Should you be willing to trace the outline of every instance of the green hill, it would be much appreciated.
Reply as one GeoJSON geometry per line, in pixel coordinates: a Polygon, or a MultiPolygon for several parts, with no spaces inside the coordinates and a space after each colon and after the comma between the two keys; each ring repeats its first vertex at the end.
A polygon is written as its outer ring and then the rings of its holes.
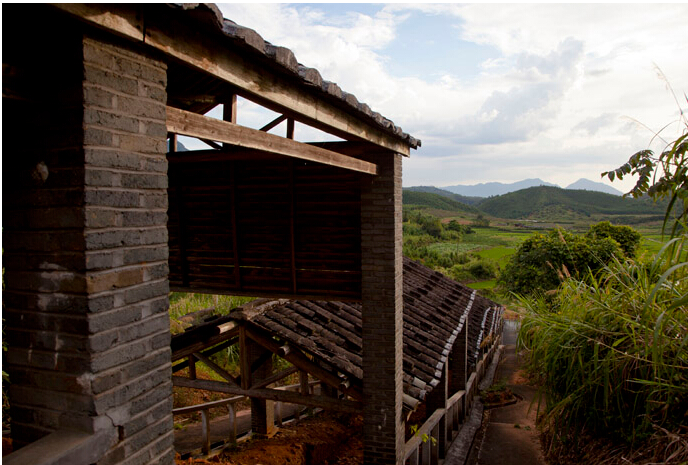
{"type": "Polygon", "coordinates": [[[468,205],[475,205],[479,203],[485,199],[482,197],[473,197],[465,196],[458,194],[439,188],[432,186],[413,186],[415,187],[404,188],[404,191],[425,192],[430,193],[437,194],[468,205]]]}
{"type": "Polygon", "coordinates": [[[666,205],[661,203],[656,204],[649,198],[638,199],[626,198],[595,191],[562,189],[557,187],[537,186],[485,199],[476,206],[484,212],[496,217],[512,219],[547,219],[567,217],[576,218],[576,217],[647,216],[651,219],[658,219],[664,213],[666,205]]]}
{"type": "Polygon", "coordinates": [[[410,205],[421,206],[440,210],[471,213],[479,213],[477,209],[471,206],[441,195],[435,193],[412,191],[413,190],[403,189],[403,205],[410,205]]]}

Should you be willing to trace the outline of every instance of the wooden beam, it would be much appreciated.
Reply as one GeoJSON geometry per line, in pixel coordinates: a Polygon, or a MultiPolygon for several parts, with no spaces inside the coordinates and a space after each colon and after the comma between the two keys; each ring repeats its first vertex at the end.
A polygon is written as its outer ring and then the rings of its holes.
{"type": "Polygon", "coordinates": [[[287,119],[286,115],[281,115],[272,121],[261,128],[260,127],[260,131],[268,132],[269,131],[287,119]]]}
{"type": "Polygon", "coordinates": [[[206,34],[181,13],[176,14],[165,6],[129,7],[100,4],[85,5],[71,4],[55,4],[54,6],[96,26],[144,43],[180,61],[237,87],[241,96],[281,114],[287,114],[303,123],[347,140],[364,140],[407,156],[411,153],[408,144],[397,136],[387,132],[353,108],[349,109],[344,101],[333,103],[318,90],[273,71],[255,58],[255,54],[244,55],[230,47],[225,46],[217,37],[217,30],[206,34]]]}
{"type": "Polygon", "coordinates": [[[242,325],[239,329],[239,342],[240,368],[241,388],[245,390],[249,389],[252,383],[252,376],[247,344],[247,337],[245,327],[242,325]]]}
{"type": "Polygon", "coordinates": [[[217,143],[211,140],[205,139],[200,139],[200,140],[214,149],[218,150],[223,148],[224,147],[220,144],[217,144],[217,143]]]}
{"type": "Polygon", "coordinates": [[[57,8],[77,16],[102,28],[137,41],[144,41],[144,19],[140,7],[132,10],[131,6],[117,5],[82,4],[72,3],[64,3],[62,4],[54,4],[57,8]]]}
{"type": "MultiPolygon", "coordinates": [[[[190,343],[186,346],[173,352],[172,357],[172,362],[186,357],[195,352],[199,352],[205,348],[224,342],[226,344],[223,348],[228,347],[238,342],[237,336],[239,332],[239,328],[237,328],[231,332],[208,336],[207,334],[203,335],[203,339],[190,343]]],[[[207,356],[220,350],[220,348],[210,348],[212,349],[202,351],[207,356]]]]}
{"type": "Polygon", "coordinates": [[[294,367],[290,367],[275,374],[265,379],[258,382],[251,386],[251,389],[261,388],[265,387],[290,375],[298,371],[298,368],[294,367]]]}
{"type": "Polygon", "coordinates": [[[197,358],[207,366],[231,384],[239,386],[238,380],[216,364],[209,358],[200,353],[194,353],[193,356],[197,358]]]}
{"type": "MultiPolygon", "coordinates": [[[[283,358],[288,361],[301,370],[306,371],[330,386],[339,389],[341,381],[339,377],[322,368],[317,364],[309,359],[301,352],[292,346],[290,350],[283,358]]],[[[278,353],[282,345],[267,335],[261,334],[260,330],[253,328],[246,328],[245,330],[250,338],[269,350],[274,353],[278,353]]],[[[355,387],[350,387],[342,391],[346,394],[358,400],[362,400],[362,393],[355,387]]]]}
{"type": "Polygon", "coordinates": [[[327,410],[349,413],[360,413],[362,406],[361,401],[342,400],[334,399],[322,396],[306,396],[299,393],[285,390],[271,389],[259,388],[261,389],[244,389],[222,382],[210,380],[192,380],[183,377],[173,376],[172,378],[174,386],[220,392],[260,399],[270,400],[321,408],[327,410]]]}
{"type": "Polygon", "coordinates": [[[208,139],[243,147],[311,161],[373,175],[377,174],[377,165],[324,149],[284,138],[257,130],[222,121],[171,107],[167,107],[167,128],[168,132],[204,139],[208,139]]]}
{"type": "MultiPolygon", "coordinates": [[[[201,352],[201,353],[207,357],[214,354],[235,344],[238,340],[238,338],[234,338],[214,347],[212,347],[201,352]]],[[[188,360],[174,365],[172,366],[173,372],[176,372],[188,366],[188,360]]],[[[201,349],[200,344],[194,344],[193,348],[187,349],[193,351],[190,353],[197,352],[201,349]]],[[[173,362],[181,358],[174,352],[173,357],[173,362]]],[[[187,351],[185,347],[185,352],[187,351]]]]}

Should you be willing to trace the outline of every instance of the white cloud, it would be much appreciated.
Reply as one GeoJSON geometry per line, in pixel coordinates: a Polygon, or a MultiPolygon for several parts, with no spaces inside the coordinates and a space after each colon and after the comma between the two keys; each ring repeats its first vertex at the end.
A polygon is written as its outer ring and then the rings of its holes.
{"type": "MultiPolygon", "coordinates": [[[[301,63],[318,69],[326,80],[333,81],[423,141],[423,147],[404,164],[404,185],[431,184],[440,185],[494,181],[511,182],[527,177],[537,177],[564,185],[583,177],[598,181],[600,172],[621,165],[633,152],[646,147],[653,134],[637,125],[629,125],[627,117],[635,118],[655,130],[677,117],[678,109],[662,81],[657,79],[653,62],[659,65],[680,95],[688,89],[688,46],[684,32],[688,6],[679,4],[660,5],[622,4],[605,5],[521,4],[419,5],[395,4],[382,7],[373,14],[354,12],[333,14],[327,5],[310,6],[275,4],[220,4],[225,15],[240,24],[254,29],[270,42],[291,48],[301,63]],[[386,53],[387,48],[406,33],[405,25],[415,14],[453,19],[445,35],[489,47],[497,53],[486,57],[473,74],[435,74],[435,69],[417,70],[412,77],[391,74],[389,63],[400,58],[386,53]]],[[[463,60],[449,51],[443,60],[463,60]]],[[[428,51],[443,45],[435,42],[428,51]]]]}

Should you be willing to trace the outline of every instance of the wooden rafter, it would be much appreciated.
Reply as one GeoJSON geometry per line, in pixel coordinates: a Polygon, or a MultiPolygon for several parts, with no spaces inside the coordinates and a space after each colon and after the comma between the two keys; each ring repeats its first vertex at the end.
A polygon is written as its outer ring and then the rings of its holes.
{"type": "Polygon", "coordinates": [[[227,372],[216,364],[209,358],[200,353],[194,353],[193,356],[197,358],[207,366],[231,384],[235,386],[239,387],[240,380],[239,380],[227,372]]]}
{"type": "MultiPolygon", "coordinates": [[[[234,337],[233,338],[219,345],[212,347],[201,352],[205,356],[207,357],[227,348],[237,343],[239,338],[234,337]]],[[[184,361],[176,364],[172,367],[172,371],[176,372],[185,368],[188,366],[188,361],[184,361]]],[[[178,359],[181,357],[175,356],[178,354],[173,354],[173,361],[178,359]]],[[[188,353],[188,350],[184,351],[187,356],[191,356],[194,352],[188,353]]],[[[195,345],[196,350],[198,351],[198,345],[195,345]]]]}
{"type": "Polygon", "coordinates": [[[338,153],[278,136],[228,122],[215,119],[167,106],[167,130],[172,133],[216,141],[238,146],[310,161],[373,175],[377,174],[377,165],[338,153]]]}
{"type": "Polygon", "coordinates": [[[260,131],[264,131],[265,132],[269,131],[287,119],[286,115],[281,115],[269,123],[264,126],[260,128],[260,131]]]}
{"type": "MultiPolygon", "coordinates": [[[[295,348],[290,346],[289,352],[283,358],[291,363],[300,370],[308,372],[330,386],[340,390],[341,378],[324,369],[304,355],[303,353],[295,348]]],[[[277,353],[281,350],[282,344],[276,341],[271,337],[260,330],[252,327],[250,328],[245,328],[246,334],[253,340],[272,352],[277,353]]],[[[362,399],[362,394],[360,389],[354,386],[349,386],[342,390],[344,393],[358,400],[362,399]]]]}
{"type": "Polygon", "coordinates": [[[251,389],[263,388],[284,378],[290,375],[299,371],[297,367],[291,367],[272,375],[265,379],[255,383],[251,387],[251,389]]]}

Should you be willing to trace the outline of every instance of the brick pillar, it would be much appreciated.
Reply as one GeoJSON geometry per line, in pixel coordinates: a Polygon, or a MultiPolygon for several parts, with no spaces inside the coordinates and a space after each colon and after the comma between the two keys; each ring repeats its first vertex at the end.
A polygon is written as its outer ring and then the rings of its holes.
{"type": "Polygon", "coordinates": [[[363,384],[364,406],[364,463],[369,464],[402,464],[404,441],[402,413],[403,320],[402,205],[401,155],[388,153],[367,158],[378,164],[379,175],[372,177],[364,176],[362,180],[361,197],[362,268],[363,384]]]}
{"type": "Polygon", "coordinates": [[[13,433],[25,444],[56,430],[73,429],[89,432],[116,431],[99,464],[173,463],[172,398],[168,307],[166,133],[166,64],[125,45],[108,43],[83,34],[77,25],[60,23],[60,31],[35,42],[45,49],[46,61],[29,52],[26,56],[40,65],[35,70],[36,85],[47,86],[46,99],[38,104],[50,117],[30,127],[35,140],[20,139],[43,165],[8,201],[14,220],[4,236],[12,263],[7,268],[7,332],[11,334],[8,362],[12,385],[13,433]],[[48,176],[41,181],[41,171],[48,176]]]}

